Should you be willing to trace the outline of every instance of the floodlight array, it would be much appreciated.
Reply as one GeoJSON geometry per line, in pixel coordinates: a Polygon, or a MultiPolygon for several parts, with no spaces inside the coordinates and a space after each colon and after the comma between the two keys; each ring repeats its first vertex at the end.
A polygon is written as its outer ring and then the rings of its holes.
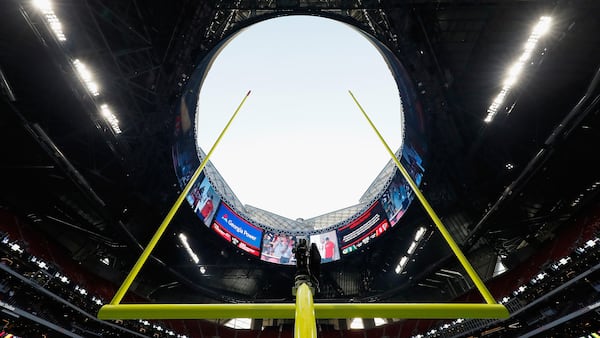
{"type": "Polygon", "coordinates": [[[98,85],[94,78],[92,73],[85,64],[78,59],[74,59],[73,63],[78,73],[80,78],[92,96],[97,96],[100,94],[98,85]]]}
{"type": "MultiPolygon", "coordinates": [[[[32,3],[33,7],[41,13],[49,29],[52,33],[59,43],[65,42],[67,39],[63,30],[63,26],[60,20],[54,11],[52,2],[49,0],[33,0],[32,3]]],[[[75,69],[79,79],[93,98],[100,96],[100,87],[94,76],[94,73],[84,62],[77,58],[70,61],[75,69]]],[[[100,114],[110,126],[115,134],[120,134],[122,131],[119,125],[119,121],[113,112],[105,102],[100,105],[100,114]]]]}
{"type": "Polygon", "coordinates": [[[116,117],[112,111],[107,105],[108,104],[102,104],[100,107],[102,116],[105,118],[113,130],[116,134],[120,134],[122,132],[120,128],[118,119],[116,117]]]}
{"type": "Polygon", "coordinates": [[[40,10],[45,19],[48,26],[53,33],[55,37],[58,41],[63,42],[67,40],[63,30],[61,22],[56,15],[49,0],[34,0],[33,3],[36,8],[40,10]]]}
{"type": "Polygon", "coordinates": [[[510,67],[500,92],[495,98],[487,110],[487,115],[484,120],[486,123],[490,123],[503,105],[505,99],[511,89],[517,82],[525,67],[526,63],[530,60],[532,55],[535,50],[539,40],[543,36],[548,32],[551,24],[551,17],[547,16],[542,16],[534,27],[530,35],[523,48],[522,54],[520,56],[510,67]]]}
{"type": "Polygon", "coordinates": [[[199,259],[195,252],[193,251],[188,242],[186,234],[180,233],[179,236],[178,236],[182,244],[186,250],[191,259],[197,264],[199,263],[199,259]]]}
{"type": "Polygon", "coordinates": [[[571,203],[571,207],[575,207],[580,204],[582,200],[586,198],[594,195],[596,190],[600,187],[600,181],[596,181],[587,188],[576,197],[571,203]]]}
{"type": "Polygon", "coordinates": [[[420,242],[427,230],[425,227],[420,227],[416,232],[413,240],[407,250],[406,254],[402,256],[398,264],[395,269],[396,274],[400,274],[404,269],[409,261],[409,257],[413,255],[419,245],[420,242]]]}

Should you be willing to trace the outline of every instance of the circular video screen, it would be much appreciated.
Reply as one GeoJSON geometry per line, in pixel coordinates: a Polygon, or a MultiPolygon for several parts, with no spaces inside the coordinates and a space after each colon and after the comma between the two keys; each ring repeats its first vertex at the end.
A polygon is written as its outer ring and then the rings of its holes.
{"type": "Polygon", "coordinates": [[[227,241],[249,254],[276,264],[295,264],[292,249],[300,236],[317,245],[324,263],[336,261],[366,245],[396,225],[411,203],[413,192],[397,170],[381,142],[348,93],[351,89],[385,140],[396,153],[414,181],[420,185],[425,171],[423,160],[426,150],[421,106],[408,73],[395,55],[375,38],[348,24],[326,17],[292,15],[265,20],[240,30],[225,39],[202,59],[189,79],[176,107],[177,113],[173,159],[179,184],[184,188],[249,88],[252,93],[212,154],[209,162],[186,198],[190,206],[203,224],[227,241]]]}

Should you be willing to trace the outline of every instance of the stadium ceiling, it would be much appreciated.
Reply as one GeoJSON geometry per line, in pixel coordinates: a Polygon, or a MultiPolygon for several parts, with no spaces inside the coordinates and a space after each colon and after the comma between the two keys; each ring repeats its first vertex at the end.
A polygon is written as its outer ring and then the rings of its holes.
{"type": "MultiPolygon", "coordinates": [[[[0,21],[1,119],[0,205],[18,213],[91,270],[119,284],[177,195],[178,188],[171,163],[172,134],[175,117],[172,109],[198,60],[233,31],[267,17],[298,13],[327,16],[338,15],[374,36],[403,57],[400,44],[408,44],[420,52],[426,82],[415,84],[423,96],[438,90],[423,83],[438,83],[442,109],[427,112],[429,156],[423,191],[485,279],[491,277],[499,256],[509,268],[525,258],[598,199],[599,170],[594,147],[599,137],[597,76],[600,44],[597,1],[319,1],[315,0],[193,1],[140,1],[64,0],[51,2],[52,11],[36,2],[9,0],[0,3],[4,19],[0,21]],[[484,122],[489,107],[500,91],[508,69],[519,56],[533,26],[543,16],[552,16],[552,28],[490,124],[484,122]],[[81,63],[93,71],[93,79],[81,71],[81,63]],[[99,260],[110,257],[108,266],[99,260]]],[[[211,237],[209,230],[193,225],[198,221],[186,207],[158,247],[149,266],[142,271],[134,291],[156,301],[265,301],[291,298],[294,269],[258,261],[211,237]],[[205,271],[190,260],[178,234],[185,232],[205,271]]],[[[470,286],[437,232],[429,231],[400,274],[395,271],[421,226],[432,229],[426,216],[415,203],[409,210],[403,224],[359,253],[323,267],[321,298],[353,300],[443,301],[456,297],[470,286]]]]}

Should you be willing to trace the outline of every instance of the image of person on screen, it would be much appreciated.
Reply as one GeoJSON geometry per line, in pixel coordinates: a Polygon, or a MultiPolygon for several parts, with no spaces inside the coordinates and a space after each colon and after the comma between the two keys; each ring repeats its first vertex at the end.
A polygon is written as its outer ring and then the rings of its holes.
{"type": "Polygon", "coordinates": [[[202,218],[205,222],[209,221],[212,216],[212,214],[214,210],[213,195],[209,194],[204,202],[204,205],[200,208],[201,203],[198,204],[198,209],[200,210],[200,214],[202,218]]]}
{"type": "Polygon", "coordinates": [[[283,236],[278,236],[275,242],[273,251],[273,255],[279,259],[287,249],[287,238],[283,236]]]}
{"type": "Polygon", "coordinates": [[[322,261],[325,262],[329,262],[333,261],[335,250],[335,245],[328,237],[325,238],[324,249],[324,253],[325,253],[322,261]]]}
{"type": "Polygon", "coordinates": [[[292,256],[293,252],[294,245],[294,241],[290,239],[287,243],[287,246],[286,246],[284,251],[283,251],[279,262],[282,264],[290,264],[290,260],[292,256]]]}

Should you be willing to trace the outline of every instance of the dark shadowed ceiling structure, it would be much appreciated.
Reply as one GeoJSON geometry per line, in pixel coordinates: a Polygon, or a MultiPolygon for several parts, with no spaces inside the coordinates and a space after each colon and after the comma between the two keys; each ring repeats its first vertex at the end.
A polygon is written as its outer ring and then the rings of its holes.
{"type": "MultiPolygon", "coordinates": [[[[254,22],[282,15],[305,14],[331,17],[353,25],[378,39],[397,55],[411,74],[420,96],[431,104],[425,112],[428,148],[427,167],[422,190],[484,280],[492,278],[499,258],[508,269],[527,258],[598,200],[600,162],[596,159],[599,130],[600,5],[599,1],[385,0],[313,0],[159,1],[55,0],[52,5],[69,37],[65,42],[58,41],[42,15],[27,1],[0,1],[0,59],[2,99],[0,105],[0,206],[22,215],[40,232],[66,249],[73,258],[98,275],[120,284],[180,192],[171,159],[176,104],[188,77],[205,54],[225,38],[254,22]],[[543,16],[552,16],[552,29],[543,40],[491,123],[484,123],[488,108],[501,89],[507,69],[519,55],[533,25],[543,16]],[[102,84],[102,99],[110,102],[123,130],[118,135],[101,115],[99,100],[87,91],[77,76],[72,61],[75,57],[87,61],[102,84]],[[109,265],[99,261],[108,257],[109,265]]],[[[294,268],[263,262],[226,243],[199,222],[190,208],[183,206],[131,289],[155,302],[265,302],[292,298],[294,268]],[[177,235],[185,231],[206,272],[190,260],[177,235]]],[[[446,301],[461,295],[472,285],[418,203],[413,203],[400,224],[359,252],[322,266],[320,299],[344,301],[446,301]],[[429,230],[400,274],[395,269],[421,225],[429,230]]]]}

